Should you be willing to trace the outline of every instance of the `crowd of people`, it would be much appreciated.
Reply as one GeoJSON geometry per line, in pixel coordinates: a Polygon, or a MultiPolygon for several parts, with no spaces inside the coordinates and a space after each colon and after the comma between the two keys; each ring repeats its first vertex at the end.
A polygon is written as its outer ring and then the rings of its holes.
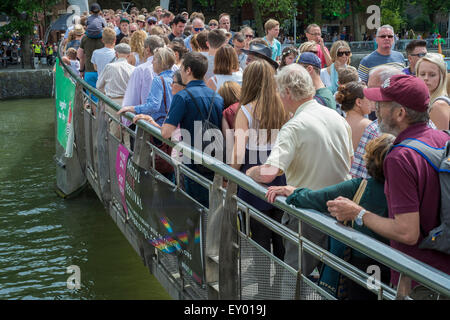
{"type": "MultiPolygon", "coordinates": [[[[227,148],[214,143],[214,155],[226,154],[221,160],[255,180],[268,186],[265,202],[240,187],[238,191],[239,197],[271,218],[297,231],[299,220],[272,205],[278,196],[285,196],[287,203],[303,208],[312,208],[328,214],[342,222],[355,221],[354,228],[445,273],[450,274],[450,255],[436,250],[420,248],[420,244],[430,231],[440,224],[441,196],[438,172],[420,153],[403,145],[404,139],[416,139],[436,149],[444,148],[450,137],[444,130],[449,130],[450,115],[449,82],[445,63],[441,55],[427,52],[426,43],[421,39],[410,42],[406,49],[408,65],[401,53],[392,50],[395,32],[391,26],[383,25],[376,32],[377,50],[363,58],[357,69],[350,66],[351,48],[345,40],[335,40],[330,50],[325,47],[319,24],[311,24],[306,29],[305,40],[299,48],[289,46],[282,50],[278,37],[280,23],[272,18],[265,22],[265,37],[256,38],[254,30],[247,26],[232,32],[230,14],[223,13],[207,22],[201,12],[174,14],[157,6],[154,11],[132,9],[130,13],[101,9],[98,4],[92,4],[89,16],[81,17],[67,34],[63,61],[92,86],[97,88],[123,108],[113,116],[133,130],[137,121],[146,121],[159,128],[164,138],[187,143],[197,148],[204,146],[205,128],[209,128],[227,148]],[[122,116],[128,112],[135,114],[132,123],[122,116]]],[[[294,268],[298,268],[298,248],[252,218],[249,226],[255,241],[294,268]]],[[[399,281],[399,272],[381,267],[383,280],[414,298],[424,299],[430,296],[423,286],[404,277],[399,281]]],[[[308,239],[342,257],[343,250],[337,251],[337,241],[302,222],[302,234],[308,239]]],[[[187,176],[184,182],[185,191],[205,207],[209,207],[209,191],[187,176]]],[[[318,268],[322,276],[330,271],[316,259],[306,253],[302,260],[302,272],[308,275],[318,268]]],[[[375,295],[358,285],[349,285],[346,296],[335,295],[342,299],[376,299],[375,295]]],[[[354,249],[348,261],[363,270],[377,262],[354,249]]],[[[186,161],[188,167],[212,181],[214,174],[200,165],[186,161]]],[[[323,286],[335,292],[339,289],[323,279],[323,286]]],[[[113,134],[120,134],[120,126],[112,127],[113,134]]],[[[133,141],[128,137],[127,145],[133,149],[133,141]]],[[[164,173],[167,178],[172,179],[170,170],[164,173]]]]}

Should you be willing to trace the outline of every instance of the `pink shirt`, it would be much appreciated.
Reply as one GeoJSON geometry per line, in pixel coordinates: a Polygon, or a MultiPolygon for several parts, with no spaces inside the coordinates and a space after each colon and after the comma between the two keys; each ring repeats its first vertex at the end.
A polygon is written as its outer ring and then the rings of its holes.
{"type": "MultiPolygon", "coordinates": [[[[322,51],[321,47],[318,43],[317,46],[318,54],[317,54],[321,61],[322,62],[321,66],[323,69],[326,65],[326,62],[324,54],[322,51]]],[[[329,52],[326,46],[324,46],[325,51],[329,54],[329,52]]]]}
{"type": "MultiPolygon", "coordinates": [[[[386,157],[384,163],[384,173],[386,178],[385,187],[385,193],[388,205],[389,217],[393,219],[395,215],[414,212],[419,212],[421,231],[417,244],[411,246],[391,240],[390,243],[392,247],[450,275],[450,256],[438,251],[419,249],[418,245],[423,239],[422,231],[428,236],[429,231],[440,224],[439,214],[440,202],[440,187],[438,174],[428,162],[414,150],[403,147],[395,147],[386,157]]],[[[450,140],[450,136],[441,131],[432,129],[423,123],[412,125],[400,133],[393,144],[398,144],[406,138],[415,138],[433,147],[439,148],[445,146],[446,141],[450,140]]],[[[399,273],[391,270],[391,281],[395,286],[398,281],[399,273]]],[[[413,286],[418,284],[413,282],[413,286]]]]}

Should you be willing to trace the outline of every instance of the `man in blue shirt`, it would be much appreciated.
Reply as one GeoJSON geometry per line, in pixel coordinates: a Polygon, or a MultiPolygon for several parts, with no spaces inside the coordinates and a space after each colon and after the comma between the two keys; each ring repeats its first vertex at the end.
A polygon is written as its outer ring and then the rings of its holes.
{"type": "Polygon", "coordinates": [[[368,76],[370,71],[374,68],[380,65],[391,65],[402,69],[405,67],[404,62],[404,57],[402,53],[392,50],[394,42],[394,31],[391,25],[384,25],[377,29],[376,38],[376,42],[378,46],[376,50],[367,56],[362,59],[358,68],[358,73],[361,80],[366,83],[368,82],[368,76]]]}
{"type": "MultiPolygon", "coordinates": [[[[182,136],[185,143],[195,147],[202,146],[203,137],[198,132],[198,127],[201,126],[202,121],[208,117],[210,111],[209,121],[218,128],[221,128],[223,105],[223,98],[217,94],[212,89],[208,88],[203,80],[208,68],[208,62],[206,57],[200,53],[196,52],[189,52],[184,57],[180,70],[183,83],[186,84],[186,89],[179,92],[173,98],[168,115],[161,129],[162,136],[167,139],[171,137],[179,124],[182,136]]],[[[185,189],[187,193],[206,207],[209,207],[209,191],[196,182],[185,176],[185,189]]],[[[202,173],[203,176],[211,180],[215,177],[213,172],[202,173]]],[[[190,161],[188,166],[195,171],[199,172],[199,167],[190,161]]]]}

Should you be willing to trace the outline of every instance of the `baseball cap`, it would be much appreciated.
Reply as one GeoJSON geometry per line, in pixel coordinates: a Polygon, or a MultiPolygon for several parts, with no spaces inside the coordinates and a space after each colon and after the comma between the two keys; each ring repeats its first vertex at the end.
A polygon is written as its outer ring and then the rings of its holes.
{"type": "Polygon", "coordinates": [[[120,22],[119,23],[125,22],[130,23],[129,19],[125,17],[122,16],[120,19],[120,22]]]}
{"type": "Polygon", "coordinates": [[[422,79],[409,75],[401,74],[392,76],[383,83],[381,87],[375,88],[366,88],[363,90],[364,94],[369,100],[376,101],[394,101],[405,107],[420,112],[424,112],[428,110],[430,99],[429,91],[426,85],[422,79]]]}
{"type": "Polygon", "coordinates": [[[303,52],[305,53],[301,53],[299,57],[296,59],[296,63],[303,64],[311,65],[314,67],[321,69],[321,61],[318,56],[314,53],[310,52],[303,52]]]}
{"type": "Polygon", "coordinates": [[[99,12],[101,9],[100,5],[97,3],[93,3],[90,7],[90,11],[94,12],[95,13],[99,12]]]}

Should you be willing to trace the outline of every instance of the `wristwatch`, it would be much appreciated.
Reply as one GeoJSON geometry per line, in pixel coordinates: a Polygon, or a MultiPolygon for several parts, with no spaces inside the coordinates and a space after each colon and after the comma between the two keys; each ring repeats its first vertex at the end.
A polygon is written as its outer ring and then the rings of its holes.
{"type": "Polygon", "coordinates": [[[364,210],[363,208],[359,213],[355,219],[355,222],[358,226],[362,226],[363,224],[363,217],[366,212],[365,208],[364,210]]]}

